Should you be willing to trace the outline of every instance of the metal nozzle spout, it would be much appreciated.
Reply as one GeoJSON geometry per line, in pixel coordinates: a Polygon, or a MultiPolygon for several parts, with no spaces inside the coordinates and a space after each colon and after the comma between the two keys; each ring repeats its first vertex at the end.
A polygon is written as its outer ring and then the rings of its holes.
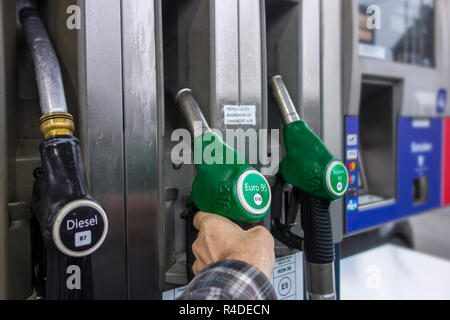
{"type": "Polygon", "coordinates": [[[279,108],[283,118],[284,123],[287,124],[301,120],[301,119],[290,96],[281,76],[277,75],[272,77],[269,82],[271,87],[273,96],[279,108]]]}
{"type": "Polygon", "coordinates": [[[199,106],[193,95],[191,89],[185,88],[178,92],[175,98],[177,104],[186,120],[189,130],[193,135],[195,139],[200,136],[204,133],[211,130],[206,120],[203,115],[199,106]]]}

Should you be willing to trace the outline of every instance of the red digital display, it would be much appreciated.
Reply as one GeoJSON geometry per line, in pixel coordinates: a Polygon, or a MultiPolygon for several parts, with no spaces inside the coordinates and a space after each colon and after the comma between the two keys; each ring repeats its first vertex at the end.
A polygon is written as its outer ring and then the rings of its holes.
{"type": "Polygon", "coordinates": [[[444,149],[443,170],[443,206],[450,205],[450,118],[446,118],[444,121],[444,149]]]}

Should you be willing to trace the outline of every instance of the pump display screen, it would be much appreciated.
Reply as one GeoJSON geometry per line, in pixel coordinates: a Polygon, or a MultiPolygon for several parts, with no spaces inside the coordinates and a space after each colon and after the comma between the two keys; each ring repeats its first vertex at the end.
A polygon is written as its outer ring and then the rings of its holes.
{"type": "Polygon", "coordinates": [[[359,55],[389,61],[411,64],[428,67],[434,67],[434,22],[435,0],[386,0],[382,1],[364,0],[359,0],[359,55]]]}

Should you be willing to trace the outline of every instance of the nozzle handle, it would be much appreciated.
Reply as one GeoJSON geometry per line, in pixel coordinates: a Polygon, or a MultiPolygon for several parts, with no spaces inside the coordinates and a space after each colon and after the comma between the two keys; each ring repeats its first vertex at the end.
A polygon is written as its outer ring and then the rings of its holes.
{"type": "Polygon", "coordinates": [[[301,216],[302,228],[304,232],[304,240],[303,245],[305,260],[306,273],[305,282],[306,296],[308,300],[336,300],[336,295],[334,266],[335,256],[333,239],[331,218],[329,210],[330,202],[329,201],[295,188],[296,195],[301,205],[301,216]]]}
{"type": "Polygon", "coordinates": [[[273,96],[279,108],[283,118],[284,123],[287,124],[301,120],[301,119],[293,102],[285,84],[281,76],[277,75],[270,79],[270,88],[271,86],[273,96]]]}

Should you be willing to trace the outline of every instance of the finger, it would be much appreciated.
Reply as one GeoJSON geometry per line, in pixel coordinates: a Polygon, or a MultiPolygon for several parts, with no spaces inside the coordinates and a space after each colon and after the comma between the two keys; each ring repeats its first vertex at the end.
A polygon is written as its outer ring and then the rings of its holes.
{"type": "Polygon", "coordinates": [[[203,263],[198,260],[195,260],[192,267],[192,270],[195,276],[196,275],[198,274],[204,269],[205,265],[203,263]]]}
{"type": "Polygon", "coordinates": [[[200,246],[198,238],[196,238],[198,239],[194,241],[192,245],[192,252],[196,258],[197,260],[199,257],[199,246],[200,246]]]}
{"type": "Polygon", "coordinates": [[[258,226],[253,228],[248,231],[249,232],[253,234],[257,237],[264,240],[267,243],[271,245],[269,246],[274,246],[274,239],[272,235],[265,227],[261,226],[258,226]]]}
{"type": "Polygon", "coordinates": [[[198,262],[199,261],[195,260],[192,267],[192,270],[195,276],[196,275],[199,273],[198,266],[198,262]]]}
{"type": "Polygon", "coordinates": [[[210,214],[205,212],[199,211],[195,216],[193,220],[193,224],[196,229],[199,230],[202,226],[204,220],[210,216],[212,215],[210,214]]]}
{"type": "Polygon", "coordinates": [[[262,226],[257,226],[255,227],[254,227],[248,230],[247,232],[252,233],[260,234],[264,234],[264,233],[268,232],[266,228],[262,226]]]}

